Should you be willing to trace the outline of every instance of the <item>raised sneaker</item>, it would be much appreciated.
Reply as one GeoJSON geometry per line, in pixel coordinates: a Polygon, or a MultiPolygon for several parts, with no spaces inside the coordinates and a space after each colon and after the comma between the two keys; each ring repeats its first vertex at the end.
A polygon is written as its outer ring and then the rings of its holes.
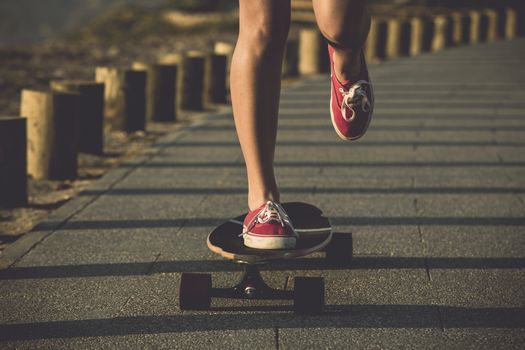
{"type": "Polygon", "coordinates": [[[360,74],[354,80],[339,82],[334,71],[333,55],[334,51],[332,47],[328,44],[328,50],[331,68],[331,90],[330,109],[331,119],[335,130],[339,137],[344,140],[355,140],[364,135],[370,123],[373,111],[374,103],[374,94],[363,53],[361,51],[361,58],[363,67],[360,74]]]}
{"type": "Polygon", "coordinates": [[[243,224],[243,231],[242,235],[244,240],[244,244],[248,247],[258,249],[291,249],[295,248],[298,236],[294,229],[290,219],[281,205],[272,201],[268,201],[255,210],[249,212],[246,217],[243,224]]]}

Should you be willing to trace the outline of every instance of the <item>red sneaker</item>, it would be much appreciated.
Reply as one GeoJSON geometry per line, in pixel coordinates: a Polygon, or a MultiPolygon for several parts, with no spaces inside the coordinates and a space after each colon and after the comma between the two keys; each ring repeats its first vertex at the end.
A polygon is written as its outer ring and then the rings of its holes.
{"type": "Polygon", "coordinates": [[[291,249],[295,248],[296,242],[298,236],[294,229],[290,219],[281,205],[268,200],[268,202],[259,208],[248,213],[243,224],[243,233],[244,243],[247,247],[259,249],[291,249]]]}
{"type": "Polygon", "coordinates": [[[374,95],[368,71],[363,53],[361,53],[361,58],[363,63],[363,67],[362,71],[355,82],[339,82],[334,72],[333,55],[334,49],[328,44],[328,50],[331,68],[331,94],[330,109],[331,119],[335,130],[339,137],[345,140],[355,140],[363,136],[367,129],[371,120],[374,104],[374,95]]]}

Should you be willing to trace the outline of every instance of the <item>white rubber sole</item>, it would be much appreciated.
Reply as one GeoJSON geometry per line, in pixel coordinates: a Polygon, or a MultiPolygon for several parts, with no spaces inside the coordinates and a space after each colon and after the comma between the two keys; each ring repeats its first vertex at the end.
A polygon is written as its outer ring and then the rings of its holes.
{"type": "Polygon", "coordinates": [[[244,245],[251,248],[258,249],[294,249],[296,246],[297,237],[293,236],[288,236],[284,237],[278,236],[262,236],[248,233],[243,236],[244,240],[244,245]]]}

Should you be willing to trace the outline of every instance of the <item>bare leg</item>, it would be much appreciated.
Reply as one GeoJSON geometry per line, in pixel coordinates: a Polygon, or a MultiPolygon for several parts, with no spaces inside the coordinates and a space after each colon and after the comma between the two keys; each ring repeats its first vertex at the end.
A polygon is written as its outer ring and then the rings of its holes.
{"type": "Polygon", "coordinates": [[[279,194],[275,178],[273,166],[276,139],[278,110],[281,82],[281,69],[286,39],[288,34],[290,18],[290,0],[239,0],[240,6],[240,28],[239,35],[232,61],[230,80],[232,104],[235,123],[241,147],[246,164],[249,190],[248,199],[248,204],[251,210],[255,209],[268,200],[279,201],[279,194]]]}
{"type": "Polygon", "coordinates": [[[329,41],[334,50],[334,62],[335,74],[339,81],[351,80],[361,72],[361,51],[369,31],[370,27],[370,16],[367,10],[366,0],[313,0],[313,5],[316,18],[319,28],[324,37],[329,41]]]}

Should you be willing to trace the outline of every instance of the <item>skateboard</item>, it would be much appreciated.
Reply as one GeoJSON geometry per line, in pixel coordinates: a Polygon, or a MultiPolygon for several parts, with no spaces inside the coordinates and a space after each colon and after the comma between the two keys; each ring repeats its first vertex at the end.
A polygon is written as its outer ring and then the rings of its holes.
{"type": "Polygon", "coordinates": [[[324,306],[324,279],[320,277],[294,277],[294,291],[275,289],[267,285],[260,274],[259,266],[285,260],[306,256],[318,251],[324,251],[326,259],[331,263],[344,264],[349,263],[352,255],[352,236],[348,234],[342,234],[333,233],[329,220],[323,214],[321,210],[310,204],[299,202],[283,203],[283,205],[293,224],[296,231],[299,235],[295,249],[288,249],[268,250],[245,247],[241,236],[243,223],[246,213],[217,226],[207,237],[207,245],[210,250],[235,263],[242,265],[244,272],[240,281],[236,286],[229,288],[213,288],[211,274],[197,273],[182,273],[179,294],[179,301],[181,310],[204,310],[210,308],[212,298],[246,299],[293,300],[294,311],[299,314],[312,314],[321,313],[324,306]]]}

